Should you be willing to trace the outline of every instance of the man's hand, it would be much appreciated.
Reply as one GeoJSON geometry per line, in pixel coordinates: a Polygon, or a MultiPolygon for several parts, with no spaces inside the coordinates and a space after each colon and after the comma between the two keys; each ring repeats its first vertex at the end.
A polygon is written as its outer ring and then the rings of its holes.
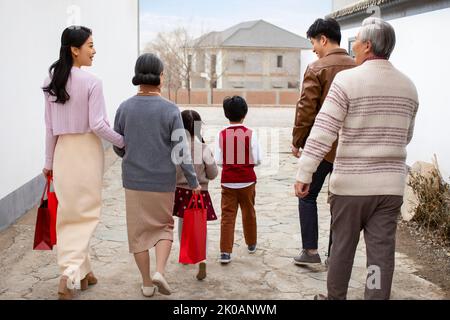
{"type": "Polygon", "coordinates": [[[51,170],[49,170],[45,168],[42,170],[42,174],[43,173],[45,177],[51,176],[53,175],[53,171],[51,170]]]}
{"type": "Polygon", "coordinates": [[[200,183],[197,188],[196,186],[196,188],[192,190],[193,193],[198,195],[200,194],[202,189],[200,183]]]}
{"type": "Polygon", "coordinates": [[[302,198],[306,197],[309,193],[310,184],[302,183],[304,182],[297,181],[295,185],[294,185],[296,197],[302,198]]]}
{"type": "Polygon", "coordinates": [[[291,147],[291,151],[294,157],[299,158],[300,158],[302,151],[298,148],[296,148],[296,147],[292,145],[291,147]]]}

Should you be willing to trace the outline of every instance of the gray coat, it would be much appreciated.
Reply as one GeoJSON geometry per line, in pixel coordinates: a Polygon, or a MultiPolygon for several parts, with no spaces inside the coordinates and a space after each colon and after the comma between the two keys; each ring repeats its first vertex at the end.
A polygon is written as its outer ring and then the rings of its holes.
{"type": "MultiPolygon", "coordinates": [[[[125,150],[114,147],[114,151],[121,157],[123,157],[122,170],[123,187],[132,190],[159,192],[174,192],[176,187],[176,167],[171,156],[173,148],[180,143],[183,145],[187,143],[186,136],[182,137],[181,142],[172,140],[172,133],[177,130],[184,133],[184,129],[179,108],[171,102],[159,96],[133,96],[121,104],[116,114],[114,126],[114,130],[123,135],[125,142],[125,150]]],[[[190,153],[184,153],[181,167],[190,187],[195,188],[199,185],[191,159],[190,153]]]]}

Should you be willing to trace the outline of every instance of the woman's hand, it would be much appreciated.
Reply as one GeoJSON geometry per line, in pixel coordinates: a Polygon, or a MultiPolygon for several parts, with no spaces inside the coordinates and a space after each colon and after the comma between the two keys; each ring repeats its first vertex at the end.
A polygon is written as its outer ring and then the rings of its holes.
{"type": "Polygon", "coordinates": [[[200,183],[196,188],[191,191],[195,194],[200,194],[202,189],[200,183]]]}
{"type": "Polygon", "coordinates": [[[53,171],[51,170],[49,170],[45,168],[42,170],[42,174],[43,173],[45,177],[51,176],[53,175],[53,171]]]}

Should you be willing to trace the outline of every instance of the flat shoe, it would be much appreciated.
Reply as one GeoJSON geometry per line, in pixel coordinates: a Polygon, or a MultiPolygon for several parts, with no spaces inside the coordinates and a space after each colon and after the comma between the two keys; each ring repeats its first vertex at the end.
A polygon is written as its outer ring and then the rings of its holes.
{"type": "Polygon", "coordinates": [[[157,287],[156,286],[146,287],[145,288],[142,284],[141,288],[142,294],[146,297],[152,297],[155,293],[157,289],[157,287]]]}
{"type": "Polygon", "coordinates": [[[167,282],[163,276],[158,272],[156,272],[153,277],[152,280],[154,284],[158,287],[158,291],[162,294],[166,295],[170,295],[171,294],[171,290],[167,282]]]}

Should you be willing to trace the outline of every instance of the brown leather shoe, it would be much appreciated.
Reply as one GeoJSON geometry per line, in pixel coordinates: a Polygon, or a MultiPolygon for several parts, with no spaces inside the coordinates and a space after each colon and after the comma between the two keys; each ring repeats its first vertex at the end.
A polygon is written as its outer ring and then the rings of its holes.
{"type": "Polygon", "coordinates": [[[97,284],[98,280],[97,279],[92,272],[91,272],[87,274],[85,278],[81,280],[80,285],[81,290],[87,290],[90,285],[94,285],[97,284]]]}
{"type": "Polygon", "coordinates": [[[59,286],[58,289],[58,299],[61,300],[72,300],[73,298],[73,290],[72,290],[67,287],[67,283],[68,277],[66,276],[62,276],[60,280],[59,286]]]}

